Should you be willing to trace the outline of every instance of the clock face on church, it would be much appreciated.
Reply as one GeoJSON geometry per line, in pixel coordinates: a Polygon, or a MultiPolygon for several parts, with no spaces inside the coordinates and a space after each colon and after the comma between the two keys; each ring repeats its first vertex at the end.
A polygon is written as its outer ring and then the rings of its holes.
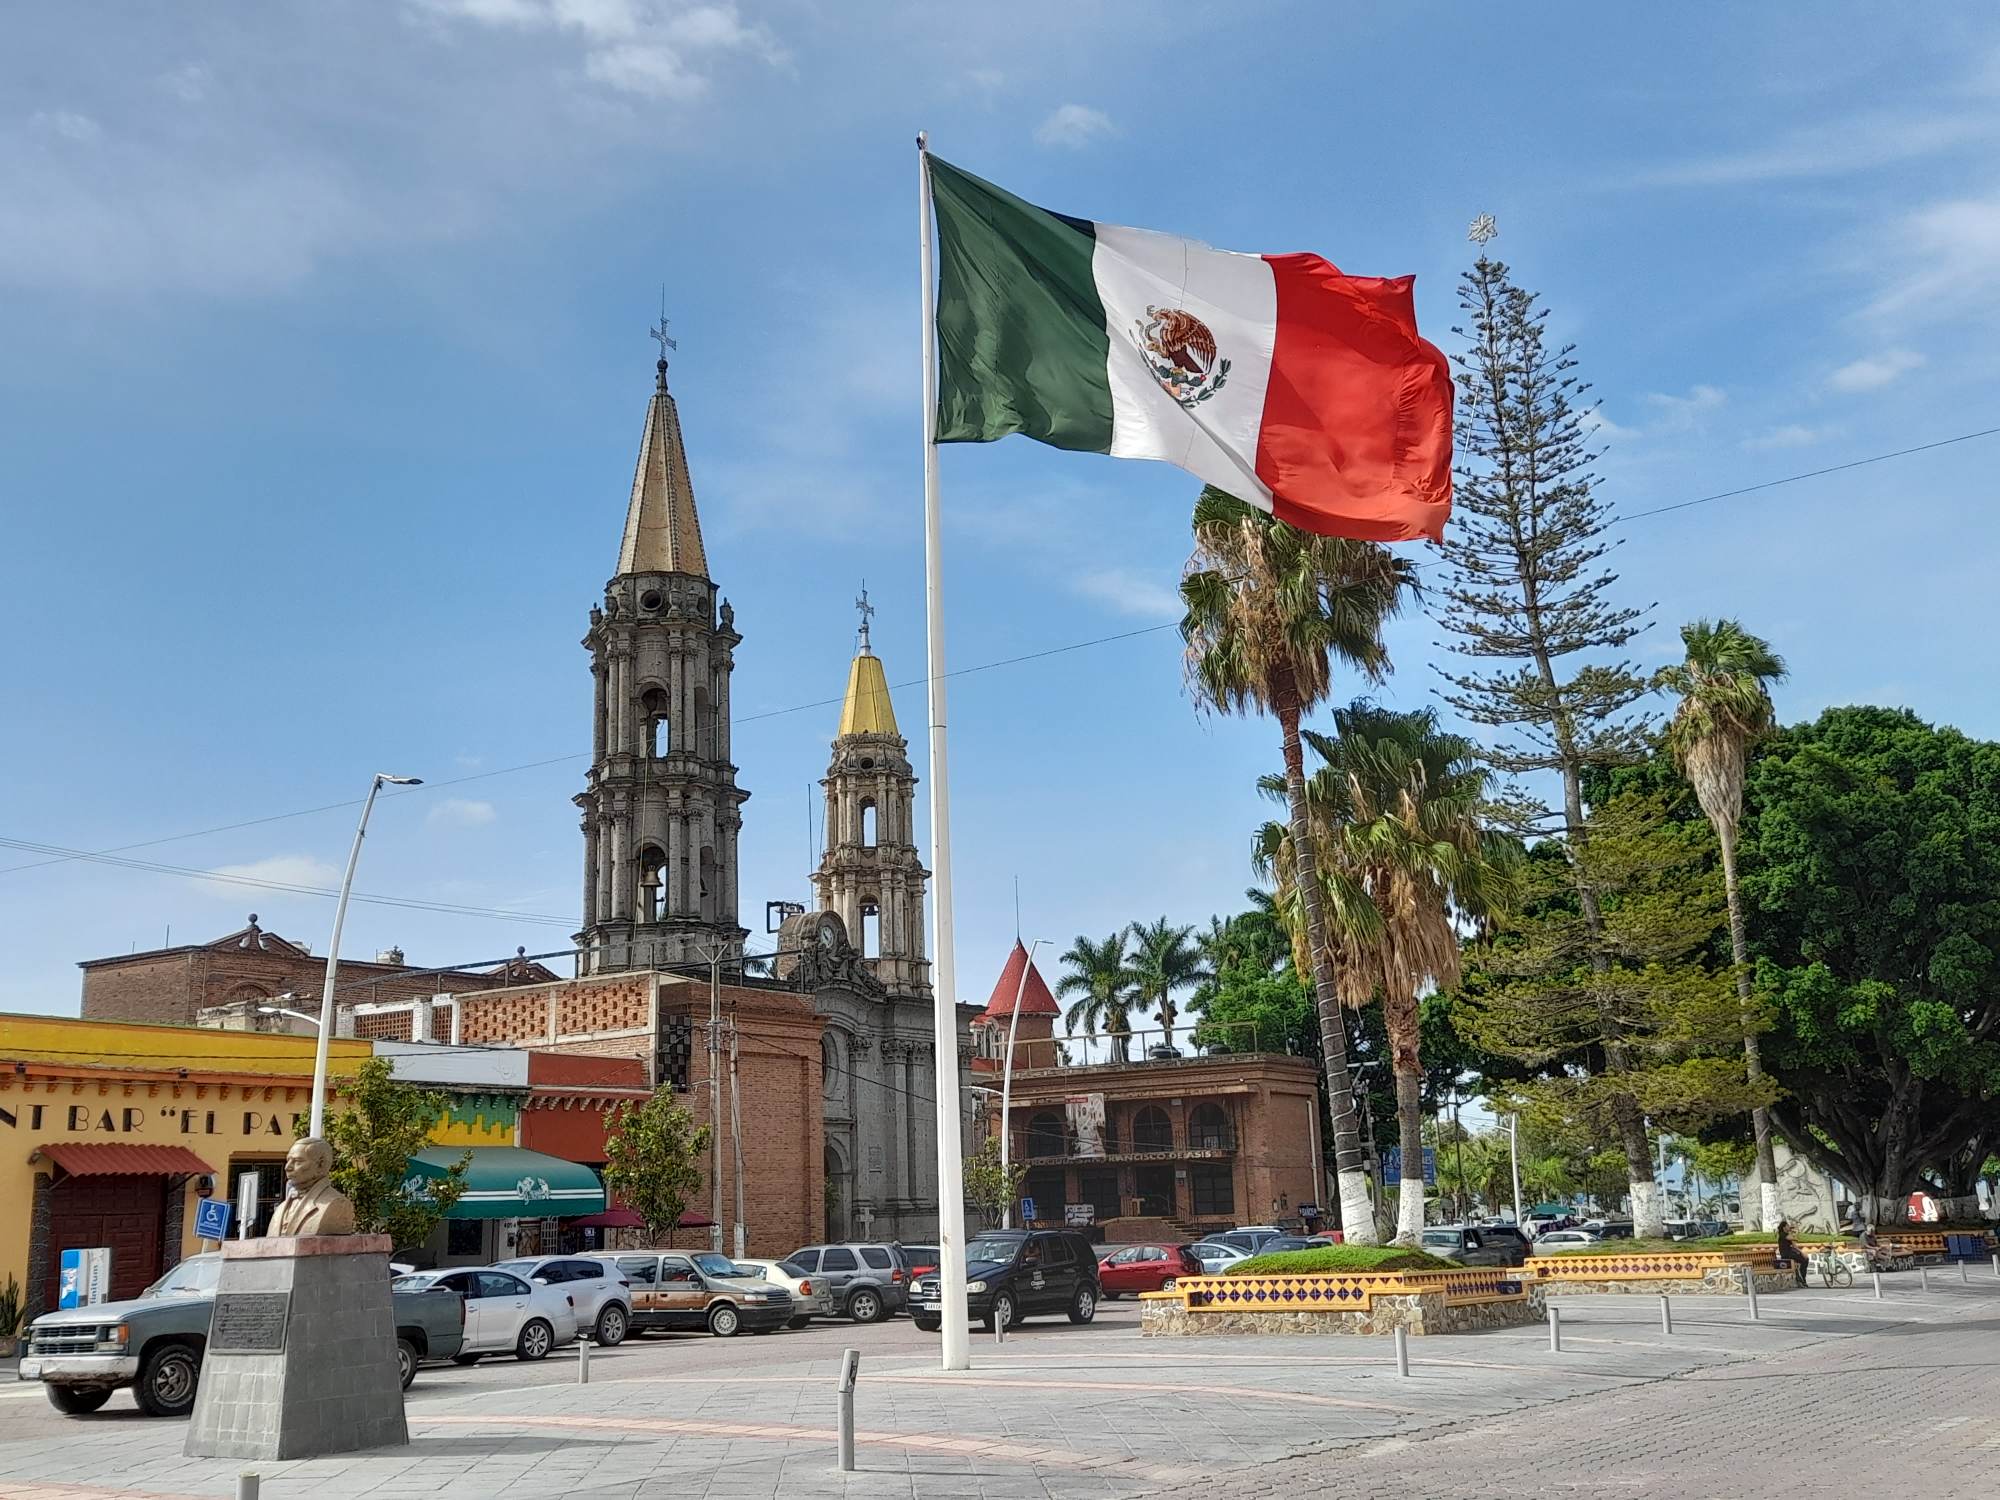
{"type": "Polygon", "coordinates": [[[816,942],[823,953],[831,955],[840,948],[843,936],[839,919],[830,913],[823,913],[818,920],[816,932],[816,942]]]}

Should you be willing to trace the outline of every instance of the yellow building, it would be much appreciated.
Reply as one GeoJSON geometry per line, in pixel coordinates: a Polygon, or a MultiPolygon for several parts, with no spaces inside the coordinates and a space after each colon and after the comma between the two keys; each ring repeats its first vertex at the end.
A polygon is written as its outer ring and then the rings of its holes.
{"type": "MultiPolygon", "coordinates": [[[[0,1014],[0,1282],[16,1277],[31,1313],[54,1307],[61,1250],[110,1247],[112,1297],[134,1296],[168,1267],[201,1248],[194,1234],[195,1202],[208,1192],[228,1197],[239,1173],[256,1170],[266,1211],[282,1193],[281,1164],[293,1138],[295,1118],[310,1112],[313,1037],[0,1014]]],[[[330,1074],[350,1074],[373,1053],[367,1040],[334,1039],[329,1045],[330,1074]]],[[[451,1139],[493,1135],[467,1121],[447,1133],[451,1139]]]]}

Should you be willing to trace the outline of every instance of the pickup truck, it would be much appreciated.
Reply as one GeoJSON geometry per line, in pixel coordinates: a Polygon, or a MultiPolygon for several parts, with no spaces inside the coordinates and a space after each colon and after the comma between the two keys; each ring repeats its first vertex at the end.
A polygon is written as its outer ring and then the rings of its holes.
{"type": "MultiPolygon", "coordinates": [[[[159,1279],[138,1299],[62,1310],[37,1317],[29,1327],[18,1368],[18,1379],[42,1381],[51,1404],[67,1415],[87,1414],[103,1407],[114,1390],[130,1385],[140,1410],[152,1416],[185,1416],[194,1404],[222,1258],[212,1253],[189,1257],[159,1279]]],[[[393,1293],[400,1381],[407,1390],[421,1361],[451,1359],[461,1348],[464,1304],[455,1291],[434,1289],[393,1293]]]]}

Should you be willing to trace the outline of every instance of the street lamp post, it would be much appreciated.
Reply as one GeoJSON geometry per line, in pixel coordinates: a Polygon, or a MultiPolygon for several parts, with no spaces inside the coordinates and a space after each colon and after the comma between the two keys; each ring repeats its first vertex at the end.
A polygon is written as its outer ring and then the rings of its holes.
{"type": "Polygon", "coordinates": [[[335,985],[342,928],[347,904],[370,814],[377,795],[384,784],[407,786],[421,785],[421,778],[375,773],[365,800],[338,897],[327,955],[315,1053],[312,1099],[308,1135],[322,1139],[327,1078],[329,1040],[335,1028],[335,985]]]}
{"type": "Polygon", "coordinates": [[[1032,966],[1034,953],[1046,940],[1036,939],[1029,947],[1019,979],[1009,1024],[1006,1056],[1003,1062],[1003,1081],[1001,1093],[1000,1148],[1001,1182],[1007,1190],[1007,1197],[1002,1210],[1002,1228],[1011,1228],[1013,1204],[1009,1171],[1011,1136],[1011,1082],[1020,1005],[1024,994],[1026,978],[1032,966]]]}
{"type": "Polygon", "coordinates": [[[1518,1114],[1510,1114],[1508,1118],[1512,1188],[1515,1213],[1515,1223],[1518,1228],[1523,1223],[1520,1178],[1518,1158],[1518,1114]]]}

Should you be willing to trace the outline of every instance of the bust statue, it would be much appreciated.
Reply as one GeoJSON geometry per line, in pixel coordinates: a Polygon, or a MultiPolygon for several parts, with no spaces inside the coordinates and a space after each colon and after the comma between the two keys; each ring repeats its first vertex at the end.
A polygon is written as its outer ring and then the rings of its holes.
{"type": "Polygon", "coordinates": [[[271,1236],[349,1235],[357,1229],[352,1203],[331,1184],[332,1152],[327,1140],[309,1136],[294,1142],[283,1165],[289,1192],[276,1211],[266,1235],[271,1236]]]}

